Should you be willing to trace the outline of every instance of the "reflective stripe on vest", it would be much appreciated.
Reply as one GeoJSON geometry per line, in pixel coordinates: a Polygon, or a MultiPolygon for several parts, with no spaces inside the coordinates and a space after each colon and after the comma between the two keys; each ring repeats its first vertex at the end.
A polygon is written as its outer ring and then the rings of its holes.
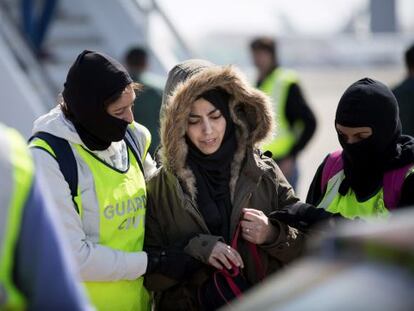
{"type": "Polygon", "coordinates": [[[288,154],[297,140],[297,137],[303,129],[303,124],[299,121],[292,129],[286,117],[286,106],[289,89],[292,84],[297,82],[297,77],[294,72],[281,68],[277,68],[265,79],[259,88],[269,96],[272,98],[277,129],[273,140],[269,143],[263,146],[262,150],[272,152],[273,158],[276,159],[282,158],[288,154]]]}
{"type": "Polygon", "coordinates": [[[131,123],[129,127],[135,135],[132,135],[132,139],[136,142],[142,152],[142,156],[141,157],[143,165],[151,143],[151,135],[148,129],[144,126],[136,122],[131,123]]]}
{"type": "MultiPolygon", "coordinates": [[[[353,219],[357,217],[368,220],[378,218],[387,218],[389,215],[389,210],[385,207],[383,188],[371,198],[363,202],[358,201],[355,194],[351,188],[349,189],[347,194],[343,197],[339,192],[339,188],[345,177],[344,171],[341,170],[331,178],[328,181],[325,194],[318,206],[319,208],[323,208],[332,213],[339,213],[346,218],[353,219]]],[[[414,168],[407,172],[406,177],[414,172],[414,168]]]]}
{"type": "Polygon", "coordinates": [[[0,200],[1,204],[0,209],[0,309],[13,310],[25,310],[25,299],[13,283],[13,266],[16,261],[14,255],[20,229],[24,207],[31,188],[34,171],[33,163],[27,148],[26,142],[15,130],[6,128],[1,125],[0,145],[1,143],[0,158],[0,173],[1,179],[0,200]]]}

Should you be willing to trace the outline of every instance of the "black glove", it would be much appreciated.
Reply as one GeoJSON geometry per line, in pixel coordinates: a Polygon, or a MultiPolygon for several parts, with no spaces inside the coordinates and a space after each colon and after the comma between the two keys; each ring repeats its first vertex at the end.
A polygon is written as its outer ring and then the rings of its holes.
{"type": "Polygon", "coordinates": [[[182,250],[171,248],[166,249],[156,248],[147,248],[143,250],[147,252],[148,260],[146,274],[159,273],[176,280],[182,280],[187,278],[196,271],[200,269],[203,265],[202,263],[194,258],[187,254],[182,250]]]}
{"type": "Polygon", "coordinates": [[[339,214],[331,213],[322,208],[318,208],[312,205],[305,203],[298,202],[292,205],[287,206],[281,209],[277,210],[273,212],[268,216],[271,222],[277,220],[287,224],[288,225],[305,231],[309,229],[315,225],[322,222],[329,222],[330,226],[335,226],[338,220],[345,219],[339,214]]]}

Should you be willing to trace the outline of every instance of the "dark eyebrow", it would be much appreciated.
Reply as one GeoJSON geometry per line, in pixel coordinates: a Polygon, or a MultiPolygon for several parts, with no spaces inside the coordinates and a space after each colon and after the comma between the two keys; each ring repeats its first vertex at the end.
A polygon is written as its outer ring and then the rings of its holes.
{"type": "Polygon", "coordinates": [[[214,114],[216,111],[219,111],[220,113],[219,109],[215,108],[215,109],[209,112],[208,115],[214,114]]]}
{"type": "MultiPolygon", "coordinates": [[[[189,116],[189,117],[194,118],[201,118],[201,116],[194,114],[190,113],[189,116]]],[[[220,110],[216,108],[214,109],[208,113],[208,117],[209,116],[213,114],[217,111],[218,111],[220,110]]]]}
{"type": "Polygon", "coordinates": [[[126,108],[121,108],[123,107],[116,109],[112,112],[117,113],[124,111],[125,109],[126,108]]]}
{"type": "Polygon", "coordinates": [[[129,107],[134,106],[135,101],[131,101],[131,102],[128,106],[122,107],[120,107],[114,110],[114,113],[123,111],[124,110],[128,108],[129,107]]]}

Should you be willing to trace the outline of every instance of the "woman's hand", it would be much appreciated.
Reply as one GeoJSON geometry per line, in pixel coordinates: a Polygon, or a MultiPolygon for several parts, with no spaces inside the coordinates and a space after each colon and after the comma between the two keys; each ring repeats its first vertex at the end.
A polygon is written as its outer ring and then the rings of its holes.
{"type": "Polygon", "coordinates": [[[230,269],[234,266],[243,268],[244,266],[242,259],[239,253],[234,249],[228,245],[222,242],[218,241],[215,245],[209,258],[208,263],[218,269],[222,269],[224,268],[230,269]]]}
{"type": "Polygon", "coordinates": [[[277,229],[273,226],[266,215],[260,210],[244,208],[243,211],[243,217],[241,222],[242,236],[244,239],[252,243],[257,244],[269,243],[275,239],[277,233],[277,229]]]}

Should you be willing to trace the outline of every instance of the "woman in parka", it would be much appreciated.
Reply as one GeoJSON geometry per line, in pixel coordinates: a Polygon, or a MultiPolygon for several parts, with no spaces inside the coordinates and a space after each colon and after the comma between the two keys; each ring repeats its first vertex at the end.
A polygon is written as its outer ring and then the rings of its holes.
{"type": "Polygon", "coordinates": [[[235,68],[216,66],[203,60],[190,60],[175,66],[170,72],[166,85],[161,117],[161,157],[163,166],[147,182],[148,199],[147,206],[145,248],[167,251],[171,248],[180,248],[201,264],[197,267],[193,262],[178,262],[169,268],[173,270],[178,269],[183,272],[180,278],[172,279],[161,273],[147,275],[145,283],[148,289],[155,292],[156,310],[201,310],[198,300],[198,289],[214,270],[236,266],[242,268],[246,279],[254,285],[260,278],[246,241],[256,244],[261,262],[267,276],[293,259],[300,252],[303,240],[300,232],[278,221],[271,222],[266,215],[277,209],[290,205],[300,204],[291,187],[273,160],[261,155],[256,146],[271,134],[273,123],[271,103],[263,93],[251,87],[235,68]],[[237,251],[229,245],[239,223],[241,230],[241,240],[237,251]]]}

